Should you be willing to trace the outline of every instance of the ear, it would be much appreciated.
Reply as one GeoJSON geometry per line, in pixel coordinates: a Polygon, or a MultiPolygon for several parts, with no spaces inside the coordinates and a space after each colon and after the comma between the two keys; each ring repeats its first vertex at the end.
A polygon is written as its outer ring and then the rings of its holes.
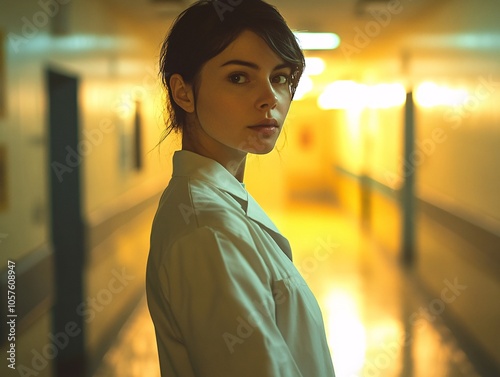
{"type": "Polygon", "coordinates": [[[193,90],[192,85],[186,83],[180,74],[173,74],[170,78],[170,86],[172,93],[173,98],[177,105],[179,106],[188,113],[191,113],[195,111],[195,102],[193,90]]]}

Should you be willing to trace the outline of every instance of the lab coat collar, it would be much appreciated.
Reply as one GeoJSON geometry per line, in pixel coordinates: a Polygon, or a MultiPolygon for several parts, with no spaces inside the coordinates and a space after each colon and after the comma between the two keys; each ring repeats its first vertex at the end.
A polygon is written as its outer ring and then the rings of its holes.
{"type": "Polygon", "coordinates": [[[227,192],[245,202],[248,202],[248,193],[240,182],[225,168],[221,164],[214,160],[186,150],[175,151],[173,158],[173,177],[182,176],[204,181],[222,190],[227,192]]]}
{"type": "Polygon", "coordinates": [[[257,202],[253,198],[249,193],[248,195],[247,216],[265,227],[271,236],[291,261],[292,257],[291,249],[290,245],[288,241],[279,231],[274,224],[265,213],[257,202]]]}
{"type": "Polygon", "coordinates": [[[173,177],[188,177],[205,181],[234,197],[241,205],[246,214],[249,218],[263,226],[280,247],[287,256],[292,259],[290,246],[287,239],[283,237],[274,224],[265,213],[260,206],[247,191],[244,187],[226,168],[216,161],[186,150],[175,151],[173,158],[173,177]]]}

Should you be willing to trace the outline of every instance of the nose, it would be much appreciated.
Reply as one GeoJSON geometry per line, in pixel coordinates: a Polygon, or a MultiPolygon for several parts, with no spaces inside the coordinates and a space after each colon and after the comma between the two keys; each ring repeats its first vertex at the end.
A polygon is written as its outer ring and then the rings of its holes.
{"type": "Polygon", "coordinates": [[[259,98],[257,103],[257,107],[262,110],[267,110],[276,108],[276,107],[278,103],[278,99],[274,89],[271,83],[268,83],[268,84],[264,86],[259,94],[259,98]]]}

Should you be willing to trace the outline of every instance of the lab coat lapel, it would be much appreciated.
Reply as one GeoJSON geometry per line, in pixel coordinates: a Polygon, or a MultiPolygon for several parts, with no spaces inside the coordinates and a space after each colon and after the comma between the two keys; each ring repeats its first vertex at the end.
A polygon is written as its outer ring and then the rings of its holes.
{"type": "Polygon", "coordinates": [[[247,216],[254,221],[258,223],[262,226],[267,233],[273,238],[278,245],[287,256],[292,261],[292,256],[291,249],[290,245],[287,239],[283,236],[281,234],[274,224],[265,213],[257,202],[248,194],[247,211],[247,216]]]}
{"type": "Polygon", "coordinates": [[[222,165],[215,161],[189,151],[183,150],[176,151],[173,157],[174,172],[173,176],[187,176],[207,181],[233,196],[242,206],[249,218],[259,224],[275,241],[284,253],[292,260],[292,256],[290,244],[286,238],[282,236],[276,227],[258,204],[244,188],[239,181],[226,170],[222,165]]]}

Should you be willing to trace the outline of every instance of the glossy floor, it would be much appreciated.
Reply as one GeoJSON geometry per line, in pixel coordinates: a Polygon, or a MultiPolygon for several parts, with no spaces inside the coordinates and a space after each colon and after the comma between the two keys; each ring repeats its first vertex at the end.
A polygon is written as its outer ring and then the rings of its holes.
{"type": "MultiPolygon", "coordinates": [[[[332,207],[309,204],[305,205],[297,204],[278,214],[270,214],[282,233],[288,237],[294,252],[294,262],[316,295],[323,312],[327,333],[337,377],[474,377],[478,375],[452,335],[438,317],[430,315],[428,309],[429,301],[418,293],[402,270],[364,237],[359,228],[332,207]]],[[[147,310],[146,303],[143,299],[121,333],[112,349],[108,352],[94,377],[159,377],[157,354],[153,328],[147,310]]]]}

